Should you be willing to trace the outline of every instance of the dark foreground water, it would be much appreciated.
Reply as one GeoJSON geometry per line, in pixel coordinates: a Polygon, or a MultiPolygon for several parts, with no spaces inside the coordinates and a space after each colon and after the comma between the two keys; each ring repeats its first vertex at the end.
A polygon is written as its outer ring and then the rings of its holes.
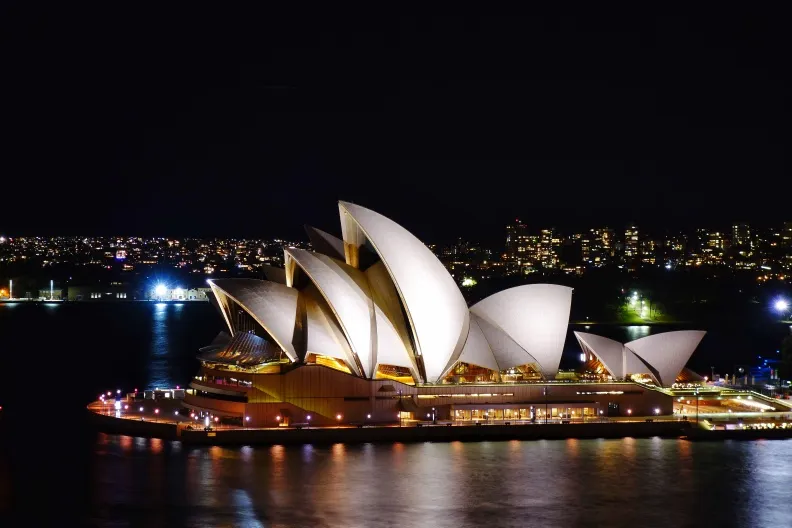
{"type": "MultiPolygon", "coordinates": [[[[616,440],[346,445],[292,447],[190,448],[177,443],[95,434],[86,427],[83,406],[101,390],[185,384],[196,370],[195,351],[222,329],[222,322],[209,305],[83,305],[65,306],[0,306],[0,406],[0,526],[659,526],[792,526],[792,441],[699,443],[670,440],[616,440]]],[[[774,325],[761,328],[713,328],[701,346],[699,362],[724,367],[772,350],[788,330],[774,325]]],[[[651,328],[592,327],[591,331],[628,341],[655,329],[651,328]]],[[[577,345],[568,338],[567,361],[573,362],[577,345]]]]}

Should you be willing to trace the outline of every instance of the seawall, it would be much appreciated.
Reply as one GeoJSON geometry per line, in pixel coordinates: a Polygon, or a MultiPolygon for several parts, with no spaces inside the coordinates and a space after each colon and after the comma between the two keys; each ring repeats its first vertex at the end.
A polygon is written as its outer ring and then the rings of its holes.
{"type": "Polygon", "coordinates": [[[322,428],[300,429],[243,429],[221,430],[207,432],[200,430],[181,430],[180,439],[186,443],[206,445],[301,444],[420,442],[530,440],[544,439],[650,437],[678,437],[686,433],[691,425],[680,422],[632,422],[620,423],[509,425],[405,427],[322,428]]]}
{"type": "Polygon", "coordinates": [[[89,413],[89,420],[99,431],[111,434],[118,434],[143,437],[160,438],[168,440],[179,440],[178,436],[177,425],[172,423],[162,423],[158,422],[126,419],[121,419],[88,411],[89,413]]]}

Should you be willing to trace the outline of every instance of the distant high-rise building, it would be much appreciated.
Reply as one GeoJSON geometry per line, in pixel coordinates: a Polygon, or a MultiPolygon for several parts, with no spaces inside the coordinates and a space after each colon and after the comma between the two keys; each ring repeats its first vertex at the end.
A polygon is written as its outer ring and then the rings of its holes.
{"type": "Polygon", "coordinates": [[[557,254],[556,250],[561,246],[561,240],[556,235],[553,228],[543,229],[540,231],[539,244],[539,259],[543,268],[550,269],[556,268],[558,264],[557,254]]]}
{"type": "Polygon", "coordinates": [[[625,230],[623,251],[624,261],[628,268],[629,269],[635,269],[639,260],[640,254],[640,244],[638,227],[634,224],[630,224],[625,230]]]}
{"type": "Polygon", "coordinates": [[[630,225],[625,230],[624,253],[625,257],[635,257],[639,256],[639,234],[638,227],[634,225],[630,225]]]}
{"type": "Polygon", "coordinates": [[[507,266],[507,274],[525,274],[535,272],[540,262],[540,238],[536,235],[530,234],[526,225],[518,220],[515,220],[515,222],[507,226],[506,252],[505,259],[507,266]]]}
{"type": "Polygon", "coordinates": [[[515,219],[515,221],[506,227],[507,234],[506,239],[506,247],[505,258],[507,269],[507,273],[511,274],[520,273],[520,259],[521,255],[524,251],[525,242],[528,232],[527,226],[518,219],[515,219]]]}
{"type": "Polygon", "coordinates": [[[592,237],[590,233],[583,233],[576,236],[578,241],[579,239],[581,254],[581,258],[584,265],[590,263],[591,259],[592,237]]]}
{"type": "Polygon", "coordinates": [[[539,235],[527,235],[524,248],[521,264],[522,273],[525,274],[532,273],[537,270],[540,260],[541,248],[539,235]]]}
{"type": "Polygon", "coordinates": [[[726,238],[724,233],[719,231],[713,231],[705,229],[697,230],[702,248],[701,247],[702,257],[702,262],[711,265],[719,265],[724,263],[724,254],[727,247],[726,238]]]}
{"type": "Polygon", "coordinates": [[[656,240],[649,238],[640,241],[640,258],[641,262],[652,265],[657,264],[658,254],[657,256],[659,246],[656,240]]]}
{"type": "Polygon", "coordinates": [[[588,235],[589,249],[584,256],[584,260],[588,263],[596,267],[600,267],[611,262],[615,252],[615,246],[614,231],[608,227],[603,228],[591,228],[588,235]]]}
{"type": "Polygon", "coordinates": [[[789,249],[792,249],[792,222],[785,222],[781,231],[781,238],[780,242],[782,247],[789,249]]]}
{"type": "Polygon", "coordinates": [[[662,243],[662,264],[666,266],[676,267],[683,264],[687,246],[687,237],[681,233],[675,233],[671,234],[666,234],[662,243]]]}
{"type": "Polygon", "coordinates": [[[742,246],[748,248],[752,248],[754,242],[749,225],[747,224],[741,223],[732,225],[732,246],[742,246]]]}

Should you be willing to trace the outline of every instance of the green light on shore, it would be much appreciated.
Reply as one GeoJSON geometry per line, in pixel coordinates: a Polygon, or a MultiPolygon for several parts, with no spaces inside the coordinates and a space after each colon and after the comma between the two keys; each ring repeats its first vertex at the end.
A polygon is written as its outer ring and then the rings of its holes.
{"type": "Polygon", "coordinates": [[[465,277],[462,281],[462,286],[465,287],[471,287],[476,285],[477,281],[473,278],[465,277]]]}

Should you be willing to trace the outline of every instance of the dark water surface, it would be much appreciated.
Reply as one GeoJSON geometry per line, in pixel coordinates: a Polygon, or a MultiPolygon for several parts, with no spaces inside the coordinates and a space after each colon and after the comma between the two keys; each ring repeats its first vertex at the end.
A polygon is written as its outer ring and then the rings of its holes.
{"type": "MultiPolygon", "coordinates": [[[[675,440],[615,440],[347,445],[291,447],[192,448],[173,442],[96,434],[86,428],[83,406],[103,390],[186,384],[197,369],[196,351],[222,329],[222,321],[209,305],[87,304],[56,306],[0,306],[0,406],[0,526],[632,526],[792,526],[792,441],[693,443],[675,440]]],[[[712,328],[693,361],[722,367],[773,351],[788,329],[779,325],[745,328],[712,328]]],[[[591,327],[590,331],[625,341],[671,327],[591,327]]],[[[564,361],[573,365],[578,346],[570,336],[564,361]]]]}

